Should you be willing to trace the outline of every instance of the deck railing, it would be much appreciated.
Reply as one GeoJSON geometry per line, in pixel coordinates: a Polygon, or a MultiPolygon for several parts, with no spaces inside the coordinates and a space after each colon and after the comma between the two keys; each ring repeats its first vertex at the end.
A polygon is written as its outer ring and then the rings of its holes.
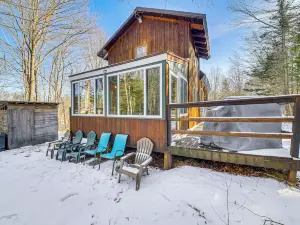
{"type": "Polygon", "coordinates": [[[290,155],[295,158],[299,158],[300,130],[300,95],[286,95],[284,96],[276,96],[239,99],[221,100],[208,101],[200,102],[194,102],[179,104],[169,104],[167,108],[168,132],[168,146],[171,146],[172,134],[206,135],[221,136],[246,137],[261,138],[291,139],[291,144],[290,155]],[[179,118],[172,118],[172,109],[186,108],[207,107],[225,106],[236,105],[268,104],[270,103],[288,104],[293,103],[293,116],[271,117],[201,117],[179,118]],[[255,123],[280,123],[287,122],[292,123],[292,133],[270,133],[248,132],[222,132],[210,131],[188,130],[171,130],[171,121],[204,122],[232,122],[255,123]]]}

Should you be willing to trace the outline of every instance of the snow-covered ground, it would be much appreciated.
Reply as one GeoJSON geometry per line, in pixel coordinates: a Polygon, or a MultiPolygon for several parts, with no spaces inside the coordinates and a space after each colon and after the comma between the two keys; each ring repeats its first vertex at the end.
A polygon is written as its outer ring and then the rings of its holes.
{"type": "Polygon", "coordinates": [[[265,220],[271,220],[287,225],[293,225],[300,224],[300,191],[272,179],[235,176],[206,169],[187,166],[166,171],[162,171],[151,168],[149,176],[143,177],[140,190],[135,192],[135,181],[123,175],[121,184],[117,183],[116,177],[110,177],[111,161],[103,162],[100,172],[87,165],[56,161],[45,157],[45,145],[34,146],[30,146],[0,153],[0,225],[86,225],[124,225],[128,224],[145,225],[149,224],[174,225],[228,224],[228,214],[229,216],[229,224],[240,224],[247,225],[260,224],[271,225],[270,221],[265,222],[265,220]]]}

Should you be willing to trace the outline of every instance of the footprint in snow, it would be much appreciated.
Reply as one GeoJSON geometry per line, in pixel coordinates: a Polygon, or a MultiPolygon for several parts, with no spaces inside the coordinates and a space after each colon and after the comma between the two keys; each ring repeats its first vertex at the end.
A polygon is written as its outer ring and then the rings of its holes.
{"type": "Polygon", "coordinates": [[[63,202],[73,196],[78,195],[78,193],[70,193],[68,194],[59,200],[62,202],[63,202]]]}
{"type": "Polygon", "coordinates": [[[3,219],[8,220],[14,220],[18,219],[18,214],[10,214],[12,215],[2,216],[1,215],[0,220],[5,220],[3,219]]]}

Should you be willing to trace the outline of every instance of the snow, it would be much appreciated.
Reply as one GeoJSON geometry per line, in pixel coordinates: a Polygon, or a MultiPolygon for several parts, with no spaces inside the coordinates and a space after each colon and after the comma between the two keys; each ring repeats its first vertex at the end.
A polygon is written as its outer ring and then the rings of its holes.
{"type": "Polygon", "coordinates": [[[300,191],[290,187],[283,183],[271,179],[236,176],[195,167],[186,166],[166,171],[150,168],[150,175],[142,178],[140,191],[135,191],[135,181],[126,176],[122,176],[121,183],[117,183],[116,176],[110,176],[112,161],[102,162],[100,171],[87,165],[56,161],[45,157],[46,144],[42,145],[25,147],[0,153],[0,225],[54,225],[106,225],[125,224],[140,225],[163,225],[167,224],[178,225],[187,224],[192,225],[213,224],[217,225],[227,223],[227,215],[229,211],[229,218],[230,224],[241,224],[246,225],[263,224],[266,217],[286,225],[300,224],[299,204],[300,200],[300,191]],[[228,212],[227,210],[227,189],[228,190],[228,212]]]}

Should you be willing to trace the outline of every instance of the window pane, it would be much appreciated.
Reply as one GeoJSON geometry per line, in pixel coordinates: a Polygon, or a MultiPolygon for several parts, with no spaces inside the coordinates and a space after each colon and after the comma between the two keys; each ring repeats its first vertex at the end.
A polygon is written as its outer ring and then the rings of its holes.
{"type": "Polygon", "coordinates": [[[130,72],[120,75],[119,77],[120,81],[120,114],[123,115],[144,115],[144,77],[143,70],[140,70],[136,71],[130,72]]]}
{"type": "Polygon", "coordinates": [[[146,70],[146,79],[147,97],[147,115],[160,115],[160,69],[158,66],[157,68],[153,68],[149,69],[146,70]]]}
{"type": "MultiPolygon", "coordinates": [[[[180,103],[184,103],[188,102],[188,94],[187,85],[187,81],[185,81],[185,80],[181,78],[180,81],[180,94],[181,96],[180,103]]],[[[185,108],[180,111],[183,113],[187,113],[187,108],[185,108]]]]}
{"type": "Polygon", "coordinates": [[[80,84],[76,83],[74,84],[73,85],[73,114],[78,114],[79,112],[78,108],[78,104],[79,98],[78,100],[79,94],[78,96],[79,92],[78,94],[79,85],[80,84]]]}
{"type": "Polygon", "coordinates": [[[104,108],[103,110],[104,102],[104,98],[103,93],[104,95],[103,88],[103,78],[101,78],[96,80],[96,114],[104,114],[104,108]]]}
{"type": "Polygon", "coordinates": [[[171,103],[178,103],[177,100],[177,78],[173,76],[171,76],[171,103]]]}
{"type": "Polygon", "coordinates": [[[80,96],[80,114],[94,114],[94,80],[86,80],[88,81],[84,81],[80,82],[79,92],[80,96]]]}
{"type": "Polygon", "coordinates": [[[118,98],[117,94],[118,87],[117,80],[117,76],[113,76],[108,78],[109,96],[109,114],[117,115],[118,111],[117,108],[118,98]]]}

